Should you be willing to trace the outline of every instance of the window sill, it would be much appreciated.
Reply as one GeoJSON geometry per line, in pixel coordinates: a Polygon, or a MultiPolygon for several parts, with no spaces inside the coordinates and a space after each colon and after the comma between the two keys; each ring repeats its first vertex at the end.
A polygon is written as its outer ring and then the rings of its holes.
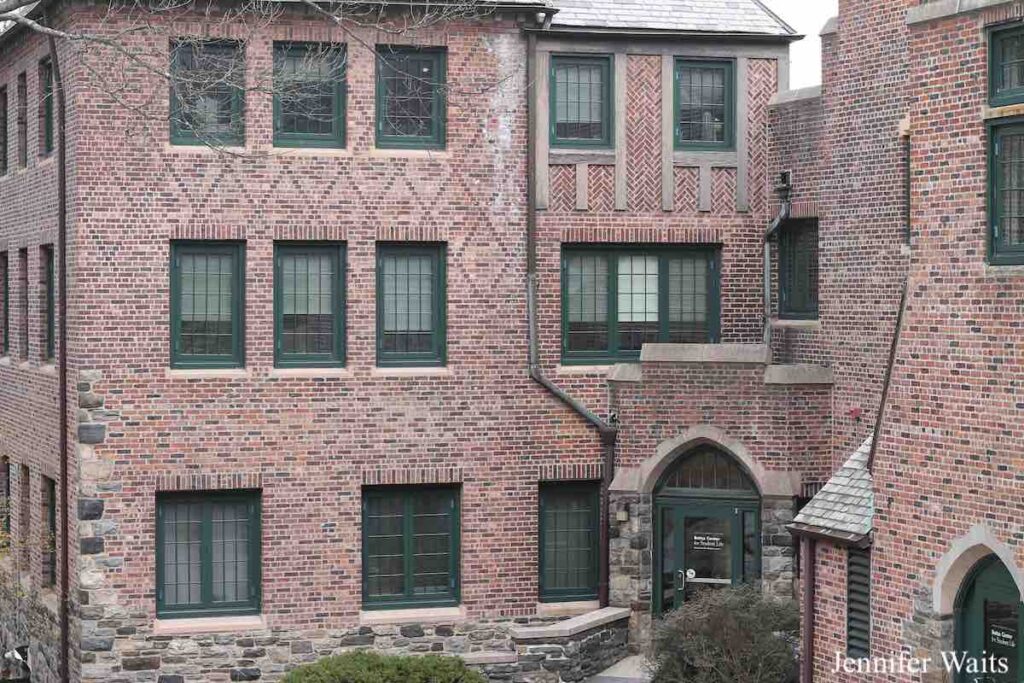
{"type": "Polygon", "coordinates": [[[56,365],[53,360],[49,360],[39,366],[39,370],[42,374],[51,375],[56,375],[56,365]]]}
{"type": "Polygon", "coordinates": [[[454,373],[450,367],[446,366],[440,367],[376,367],[371,370],[371,377],[390,378],[444,377],[454,377],[454,373]]]}
{"type": "Polygon", "coordinates": [[[1024,276],[1024,264],[1014,265],[1015,264],[997,265],[986,263],[983,275],[987,278],[1010,277],[1020,277],[1024,276]]]}
{"type": "Polygon", "coordinates": [[[563,376],[588,376],[596,375],[607,376],[611,368],[616,362],[610,361],[606,364],[600,364],[596,363],[585,365],[560,365],[556,366],[556,375],[563,376]]]}
{"type": "Polygon", "coordinates": [[[1024,115],[1024,103],[1014,103],[1016,104],[997,105],[993,106],[983,105],[982,110],[982,116],[985,121],[1012,117],[1016,117],[1024,115]]]}
{"type": "Polygon", "coordinates": [[[791,329],[812,331],[816,331],[820,330],[822,326],[819,319],[795,319],[773,318],[771,321],[771,327],[774,329],[791,329]]]}
{"type": "Polygon", "coordinates": [[[401,158],[435,160],[450,160],[452,157],[450,152],[446,150],[430,149],[379,148],[375,147],[370,150],[369,155],[372,158],[401,158]]]}
{"type": "Polygon", "coordinates": [[[599,600],[585,600],[587,601],[557,602],[541,602],[537,604],[537,615],[540,617],[571,617],[578,616],[601,609],[599,600]]]}
{"type": "Polygon", "coordinates": [[[325,379],[329,378],[352,379],[354,375],[351,370],[343,367],[339,368],[324,368],[312,367],[310,368],[275,368],[271,370],[268,376],[272,379],[325,379]]]}
{"type": "Polygon", "coordinates": [[[170,379],[232,379],[247,378],[251,375],[248,370],[244,368],[225,368],[221,369],[213,368],[166,368],[166,377],[170,379]]]}
{"type": "Polygon", "coordinates": [[[614,149],[573,148],[565,147],[552,147],[549,152],[549,165],[562,165],[582,163],[587,163],[597,165],[614,165],[616,153],[614,149]]]}
{"type": "Polygon", "coordinates": [[[173,143],[167,142],[164,148],[165,152],[173,153],[177,152],[181,153],[212,154],[224,153],[236,155],[248,154],[252,151],[244,145],[230,145],[218,146],[212,143],[173,143]]]}
{"type": "Polygon", "coordinates": [[[467,620],[464,606],[457,607],[427,608],[421,608],[390,610],[364,610],[359,613],[359,624],[367,626],[419,623],[441,623],[445,624],[467,620]]]}
{"type": "Polygon", "coordinates": [[[158,619],[154,620],[153,635],[190,635],[210,633],[232,633],[267,630],[267,623],[262,615],[210,617],[173,619],[158,619]]]}
{"type": "Polygon", "coordinates": [[[12,358],[8,355],[0,357],[0,366],[9,366],[13,365],[12,358]]]}
{"type": "Polygon", "coordinates": [[[256,151],[264,151],[276,158],[301,157],[353,157],[353,150],[348,147],[296,147],[274,146],[263,150],[256,151]]]}

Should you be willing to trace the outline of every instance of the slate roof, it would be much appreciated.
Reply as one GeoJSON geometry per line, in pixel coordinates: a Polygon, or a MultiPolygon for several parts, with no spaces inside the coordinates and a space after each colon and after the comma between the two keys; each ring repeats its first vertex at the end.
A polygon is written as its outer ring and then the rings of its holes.
{"type": "Polygon", "coordinates": [[[799,530],[811,531],[853,542],[864,539],[873,529],[874,499],[872,476],[868,469],[868,464],[873,438],[869,436],[858,449],[801,511],[794,520],[793,527],[799,530]]]}
{"type": "Polygon", "coordinates": [[[783,37],[797,35],[794,30],[757,0],[553,0],[557,11],[551,24],[556,27],[718,33],[758,34],[783,37]]]}

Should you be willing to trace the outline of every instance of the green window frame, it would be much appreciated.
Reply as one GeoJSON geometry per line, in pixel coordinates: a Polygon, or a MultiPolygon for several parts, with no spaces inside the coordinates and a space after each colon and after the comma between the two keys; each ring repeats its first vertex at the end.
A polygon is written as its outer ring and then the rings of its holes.
{"type": "Polygon", "coordinates": [[[0,355],[5,356],[9,355],[10,351],[10,267],[9,252],[0,252],[0,284],[3,288],[0,304],[3,308],[0,312],[0,325],[2,325],[2,331],[0,331],[0,355]]]}
{"type": "Polygon", "coordinates": [[[28,162],[28,96],[27,75],[24,71],[17,76],[16,86],[17,106],[16,112],[17,154],[18,165],[21,169],[26,167],[28,162]]]}
{"type": "Polygon", "coordinates": [[[238,42],[225,40],[182,40],[171,42],[170,125],[170,142],[176,145],[243,145],[245,137],[244,106],[245,94],[245,63],[242,45],[238,42]]]}
{"type": "Polygon", "coordinates": [[[1015,265],[1024,264],[1024,119],[1016,119],[1005,124],[989,124],[989,237],[988,254],[990,263],[994,265],[1015,265]]]}
{"type": "Polygon", "coordinates": [[[460,493],[458,487],[368,487],[363,489],[362,514],[363,609],[394,609],[406,607],[437,607],[458,605],[460,600],[460,493]]]}
{"type": "Polygon", "coordinates": [[[45,245],[41,251],[41,258],[44,271],[44,352],[45,360],[52,361],[55,357],[55,328],[56,306],[55,269],[55,252],[52,245],[45,245]]]}
{"type": "Polygon", "coordinates": [[[275,319],[275,367],[342,367],[345,363],[345,246],[340,243],[277,243],[275,247],[274,303],[275,319]]]}
{"type": "Polygon", "coordinates": [[[52,60],[48,57],[39,62],[40,115],[40,154],[44,156],[54,152],[54,108],[53,104],[54,96],[53,90],[54,84],[52,60]]]}
{"type": "Polygon", "coordinates": [[[5,85],[0,88],[0,176],[7,174],[9,169],[8,159],[9,151],[8,120],[8,109],[9,103],[8,90],[5,85]]]}
{"type": "Polygon", "coordinates": [[[736,107],[735,62],[731,60],[700,60],[677,58],[674,65],[674,139],[676,149],[719,151],[735,149],[736,107]]]}
{"type": "Polygon", "coordinates": [[[261,497],[259,491],[204,491],[198,492],[158,494],[156,504],[156,582],[157,614],[158,618],[179,618],[257,614],[261,606],[261,497]]]}
{"type": "Polygon", "coordinates": [[[549,85],[550,109],[550,142],[553,147],[612,147],[613,113],[612,107],[614,88],[610,56],[552,55],[551,60],[549,85]],[[596,97],[594,91],[595,76],[598,85],[596,97]]]}
{"type": "Polygon", "coordinates": [[[562,306],[562,363],[568,364],[606,363],[638,359],[643,343],[718,343],[720,339],[719,254],[717,249],[709,247],[667,247],[655,245],[565,245],[562,254],[561,294],[562,306]]]}
{"type": "Polygon", "coordinates": [[[376,145],[380,148],[445,149],[446,144],[446,68],[447,56],[445,48],[429,48],[398,46],[378,46],[377,51],[376,98],[376,145]]]}
{"type": "Polygon", "coordinates": [[[379,243],[377,251],[377,365],[381,367],[416,367],[445,366],[446,359],[446,244],[407,244],[379,243]]]}
{"type": "Polygon", "coordinates": [[[42,547],[43,571],[43,586],[52,586],[56,584],[57,576],[57,554],[56,550],[57,534],[57,504],[56,483],[53,479],[43,476],[42,480],[44,515],[46,521],[45,534],[42,547]]]}
{"type": "Polygon", "coordinates": [[[3,495],[0,499],[0,522],[2,522],[3,535],[0,539],[0,549],[6,549],[10,547],[11,537],[11,518],[13,514],[12,505],[12,491],[11,484],[13,471],[10,459],[6,456],[0,456],[0,469],[2,469],[3,481],[3,495]]]}
{"type": "Polygon", "coordinates": [[[346,53],[344,45],[303,42],[274,43],[274,92],[273,103],[274,147],[344,148],[346,144],[346,82],[345,77],[346,53]]]}
{"type": "Polygon", "coordinates": [[[171,368],[238,368],[244,366],[245,242],[177,241],[171,244],[170,322],[171,336],[171,368]]]}
{"type": "Polygon", "coordinates": [[[1005,28],[991,31],[989,35],[989,98],[991,106],[1002,106],[1024,102],[1024,26],[1018,24],[1010,28],[1005,28]]]}
{"type": "Polygon", "coordinates": [[[18,250],[18,276],[20,288],[18,305],[19,305],[18,317],[19,323],[19,355],[22,360],[29,360],[29,279],[28,271],[29,256],[27,247],[18,250]]]}
{"type": "Polygon", "coordinates": [[[864,658],[870,656],[871,607],[871,559],[870,550],[849,547],[847,558],[847,656],[851,658],[864,658]]]}
{"type": "Polygon", "coordinates": [[[541,602],[578,601],[598,598],[600,498],[598,485],[594,482],[545,482],[540,485],[539,498],[539,598],[541,602]]]}
{"type": "Polygon", "coordinates": [[[779,261],[779,317],[785,319],[817,319],[819,311],[818,220],[791,220],[783,225],[779,235],[778,249],[779,261]]]}

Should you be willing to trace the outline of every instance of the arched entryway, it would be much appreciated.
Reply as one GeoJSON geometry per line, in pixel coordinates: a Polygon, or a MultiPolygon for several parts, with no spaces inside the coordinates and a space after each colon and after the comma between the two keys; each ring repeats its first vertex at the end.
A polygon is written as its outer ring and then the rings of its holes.
{"type": "Polygon", "coordinates": [[[1020,644],[1024,633],[1024,607],[1018,587],[1008,569],[996,555],[989,555],[977,563],[969,573],[959,593],[955,609],[957,650],[968,654],[967,667],[973,663],[973,668],[962,672],[958,680],[962,683],[1018,683],[1024,671],[1024,647],[1020,644]]]}
{"type": "Polygon", "coordinates": [[[760,516],[761,496],[752,478],[732,455],[706,443],[684,453],[662,474],[654,491],[654,612],[661,613],[676,608],[698,589],[719,586],[736,585],[756,580],[760,576],[761,553],[760,516]]]}

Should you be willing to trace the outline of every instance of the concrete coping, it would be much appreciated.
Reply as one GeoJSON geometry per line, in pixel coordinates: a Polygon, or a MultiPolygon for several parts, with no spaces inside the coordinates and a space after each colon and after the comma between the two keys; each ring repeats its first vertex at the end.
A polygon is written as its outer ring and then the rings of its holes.
{"type": "Polygon", "coordinates": [[[267,630],[267,624],[262,615],[252,615],[248,616],[233,616],[154,620],[153,635],[192,635],[214,633],[234,633],[267,630]]]}
{"type": "Polygon", "coordinates": [[[450,377],[454,377],[455,373],[450,366],[442,366],[438,367],[374,367],[371,371],[371,377],[378,378],[399,378],[450,377]]]}
{"type": "Polygon", "coordinates": [[[359,616],[359,625],[372,625],[431,624],[450,624],[465,621],[466,617],[465,607],[460,606],[456,607],[446,607],[360,611],[359,616]]]}
{"type": "Polygon", "coordinates": [[[797,101],[822,98],[822,87],[819,85],[802,88],[778,92],[772,99],[769,104],[772,105],[779,105],[797,101]]]}
{"type": "Polygon", "coordinates": [[[997,6],[1010,4],[1016,0],[932,0],[934,1],[908,8],[906,18],[906,24],[912,26],[962,14],[966,14],[997,6]]]}
{"type": "Polygon", "coordinates": [[[792,364],[790,365],[770,365],[765,370],[764,383],[770,385],[834,385],[834,378],[833,371],[827,367],[811,364],[792,364]]]}
{"type": "Polygon", "coordinates": [[[513,651],[483,651],[479,652],[472,652],[458,655],[467,665],[486,665],[515,663],[519,660],[517,653],[513,651]]]}
{"type": "Polygon", "coordinates": [[[640,364],[634,363],[623,363],[614,365],[607,374],[607,378],[609,382],[630,383],[637,383],[642,381],[642,368],[640,364]]]}
{"type": "Polygon", "coordinates": [[[819,36],[827,36],[835,34],[838,32],[838,16],[835,16],[828,19],[819,33],[819,36]]]}
{"type": "Polygon", "coordinates": [[[537,615],[543,617],[574,617],[600,609],[600,603],[596,600],[588,601],[560,602],[537,603],[537,615]]]}
{"type": "Polygon", "coordinates": [[[273,368],[267,376],[272,379],[326,379],[330,378],[343,379],[350,379],[354,378],[353,372],[346,368],[273,368]]]}
{"type": "Polygon", "coordinates": [[[716,363],[759,364],[770,364],[771,352],[766,344],[644,344],[641,353],[641,362],[716,363]]]}
{"type": "Polygon", "coordinates": [[[787,329],[809,331],[819,331],[822,327],[821,319],[794,319],[772,318],[770,324],[773,329],[787,329]]]}
{"type": "Polygon", "coordinates": [[[630,618],[631,611],[627,608],[606,607],[589,613],[544,626],[526,627],[513,627],[510,632],[514,640],[547,640],[565,638],[618,621],[630,618]]]}

